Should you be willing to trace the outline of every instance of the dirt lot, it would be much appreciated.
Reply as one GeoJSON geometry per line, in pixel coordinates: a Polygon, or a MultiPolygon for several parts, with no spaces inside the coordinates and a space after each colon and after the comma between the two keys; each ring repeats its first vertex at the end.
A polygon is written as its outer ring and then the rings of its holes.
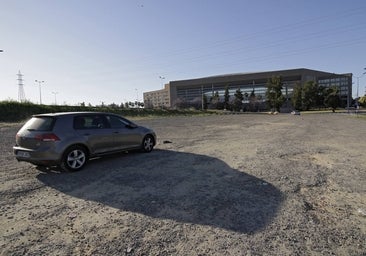
{"type": "Polygon", "coordinates": [[[17,162],[12,155],[12,147],[19,124],[0,124],[0,135],[0,198],[0,255],[366,255],[366,120],[343,114],[310,114],[298,116],[289,115],[243,114],[230,115],[149,119],[136,121],[156,130],[159,140],[156,150],[148,154],[138,153],[125,153],[91,161],[84,170],[76,173],[56,172],[41,172],[30,164],[17,162]]]}

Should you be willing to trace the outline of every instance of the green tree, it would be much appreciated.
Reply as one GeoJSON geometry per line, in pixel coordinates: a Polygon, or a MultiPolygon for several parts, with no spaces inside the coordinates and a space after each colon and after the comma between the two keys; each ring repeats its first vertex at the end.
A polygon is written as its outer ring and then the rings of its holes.
{"type": "Polygon", "coordinates": [[[318,93],[317,94],[316,105],[319,109],[324,107],[327,88],[323,86],[318,86],[318,90],[317,88],[318,93]]]}
{"type": "Polygon", "coordinates": [[[302,87],[301,85],[297,83],[294,88],[293,93],[292,100],[291,98],[292,104],[296,110],[303,110],[302,107],[303,106],[302,101],[302,87]]]}
{"type": "Polygon", "coordinates": [[[206,95],[204,93],[203,95],[203,109],[206,110],[207,110],[208,106],[208,100],[206,95]]]}
{"type": "Polygon", "coordinates": [[[279,112],[280,108],[283,104],[285,100],[285,98],[282,93],[283,84],[282,79],[282,77],[278,76],[277,77],[273,77],[267,81],[267,88],[266,95],[267,103],[270,109],[272,110],[274,109],[279,112]]]}
{"type": "Polygon", "coordinates": [[[257,98],[255,94],[254,89],[253,89],[249,97],[250,112],[251,111],[255,111],[256,109],[257,98]]]}
{"type": "Polygon", "coordinates": [[[334,86],[329,88],[328,87],[325,99],[325,102],[326,106],[331,108],[334,113],[336,109],[339,106],[340,102],[339,90],[338,87],[334,86]]]}
{"type": "Polygon", "coordinates": [[[228,86],[225,87],[224,100],[224,109],[228,109],[226,110],[230,109],[230,103],[229,105],[230,97],[229,90],[228,86]]]}
{"type": "Polygon", "coordinates": [[[317,84],[313,81],[308,81],[303,85],[302,90],[302,103],[303,107],[301,107],[305,110],[309,110],[311,108],[316,107],[318,92],[318,88],[317,84]]]}
{"type": "Polygon", "coordinates": [[[220,100],[219,93],[217,90],[212,97],[211,96],[210,102],[213,109],[217,109],[218,107],[219,102],[220,100]]]}
{"type": "Polygon", "coordinates": [[[244,97],[240,89],[241,88],[238,88],[235,93],[234,96],[235,97],[234,100],[234,105],[233,107],[235,111],[240,111],[242,109],[243,101],[244,97]]]}

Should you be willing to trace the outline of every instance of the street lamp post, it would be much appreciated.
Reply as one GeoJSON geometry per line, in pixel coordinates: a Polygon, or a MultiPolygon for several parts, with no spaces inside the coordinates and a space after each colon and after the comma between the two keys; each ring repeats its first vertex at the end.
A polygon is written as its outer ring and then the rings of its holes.
{"type": "MultiPolygon", "coordinates": [[[[357,99],[359,96],[359,79],[365,75],[366,73],[366,72],[363,72],[362,75],[361,75],[355,78],[357,78],[357,89],[356,94],[357,92],[356,97],[357,99]]],[[[366,70],[366,68],[363,69],[366,70]]]]}
{"type": "Polygon", "coordinates": [[[166,78],[162,76],[160,76],[158,77],[162,80],[162,88],[164,88],[164,81],[163,80],[166,78]]]}
{"type": "Polygon", "coordinates": [[[57,105],[56,93],[57,94],[59,93],[57,92],[52,92],[53,95],[54,93],[55,105],[57,105]]]}
{"type": "MultiPolygon", "coordinates": [[[[163,95],[162,93],[160,97],[158,97],[158,106],[160,103],[160,108],[163,108],[164,104],[164,99],[165,101],[164,93],[163,95]]],[[[164,89],[164,83],[165,77],[163,76],[159,76],[159,77],[162,81],[162,89],[164,89]]]]}
{"type": "Polygon", "coordinates": [[[136,88],[135,87],[136,97],[136,101],[139,101],[138,93],[138,89],[136,88]]]}
{"type": "MultiPolygon", "coordinates": [[[[363,72],[361,75],[356,77],[357,79],[357,84],[356,99],[356,113],[358,112],[359,104],[358,102],[359,98],[359,79],[365,75],[366,73],[366,72],[363,72]]],[[[363,69],[366,70],[366,68],[363,69]]],[[[366,92],[365,93],[366,95],[366,92]]]]}
{"type": "Polygon", "coordinates": [[[42,104],[41,89],[41,84],[45,82],[43,81],[35,80],[36,84],[37,82],[39,86],[39,92],[40,102],[40,106],[42,104]]]}

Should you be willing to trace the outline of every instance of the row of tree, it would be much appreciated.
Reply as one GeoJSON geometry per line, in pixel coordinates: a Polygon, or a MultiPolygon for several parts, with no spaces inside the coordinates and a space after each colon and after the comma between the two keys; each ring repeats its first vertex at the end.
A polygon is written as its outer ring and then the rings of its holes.
{"type": "Polygon", "coordinates": [[[321,109],[326,107],[331,108],[334,112],[337,107],[339,107],[341,102],[339,88],[335,86],[329,87],[320,86],[313,81],[309,81],[302,85],[295,85],[292,98],[292,103],[295,109],[300,110],[308,110],[312,109],[317,108],[321,109]]]}
{"type": "MultiPolygon", "coordinates": [[[[341,103],[341,100],[339,88],[336,86],[329,87],[319,86],[315,81],[309,81],[302,85],[298,83],[294,88],[292,93],[291,98],[292,107],[297,110],[308,110],[318,108],[318,109],[325,108],[331,108],[334,112],[337,107],[340,107],[341,103]]],[[[282,93],[283,86],[283,82],[281,77],[274,77],[268,80],[267,85],[266,97],[268,105],[271,109],[275,109],[279,111],[281,107],[287,99],[286,99],[282,93]]]]}
{"type": "MultiPolygon", "coordinates": [[[[122,109],[127,108],[125,109],[134,108],[144,108],[144,103],[142,102],[137,101],[133,102],[129,101],[129,102],[122,103],[118,105],[119,104],[113,103],[109,104],[105,104],[103,101],[99,106],[97,105],[96,107],[107,107],[115,109],[122,109]]],[[[89,102],[86,106],[85,102],[82,102],[78,104],[83,107],[89,106],[87,107],[93,107],[89,102]]]]}
{"type": "MultiPolygon", "coordinates": [[[[339,88],[337,87],[328,87],[318,86],[318,84],[313,81],[309,81],[302,85],[299,84],[294,87],[292,95],[284,95],[283,92],[284,85],[282,77],[273,77],[268,80],[266,85],[267,89],[265,95],[265,103],[268,109],[279,112],[281,108],[287,100],[289,101],[287,107],[289,108],[291,103],[293,109],[300,110],[307,110],[317,108],[330,108],[334,111],[341,104],[339,88]]],[[[254,90],[249,94],[243,93],[238,87],[233,96],[230,96],[228,86],[226,86],[223,98],[220,98],[219,92],[215,92],[212,97],[208,98],[204,93],[202,100],[198,98],[190,102],[186,102],[180,101],[178,107],[183,107],[186,105],[199,109],[201,108],[206,109],[210,108],[217,109],[223,109],[237,111],[258,111],[263,102],[263,99],[261,95],[255,95],[254,90]]]]}
{"type": "MultiPolygon", "coordinates": [[[[232,98],[229,93],[229,88],[230,87],[226,86],[224,94],[223,101],[220,101],[220,97],[217,91],[209,100],[206,95],[203,95],[203,108],[207,109],[209,105],[212,108],[219,109],[223,109],[237,111],[245,110],[246,111],[258,111],[263,101],[262,95],[255,95],[254,89],[249,95],[247,92],[243,93],[240,88],[236,90],[232,98]]],[[[285,100],[285,98],[282,93],[283,83],[281,77],[274,77],[269,79],[267,83],[266,100],[267,106],[271,109],[279,111],[285,100]]]]}
{"type": "Polygon", "coordinates": [[[220,96],[218,91],[215,92],[213,96],[208,99],[207,95],[205,93],[203,96],[202,102],[203,100],[202,106],[204,109],[208,109],[209,107],[215,109],[223,109],[230,110],[239,111],[243,109],[243,101],[246,96],[247,99],[248,95],[247,94],[243,94],[240,89],[239,87],[234,94],[234,98],[231,98],[229,92],[229,88],[227,85],[225,89],[223,101],[220,100],[220,96]]]}

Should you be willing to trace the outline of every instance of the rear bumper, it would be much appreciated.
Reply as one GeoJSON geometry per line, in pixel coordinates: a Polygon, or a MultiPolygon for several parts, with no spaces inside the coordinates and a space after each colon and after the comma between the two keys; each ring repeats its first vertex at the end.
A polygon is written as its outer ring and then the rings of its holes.
{"type": "Polygon", "coordinates": [[[37,165],[42,165],[49,166],[58,165],[60,162],[60,155],[57,153],[48,149],[42,150],[33,150],[22,148],[23,147],[14,146],[13,148],[13,152],[17,160],[20,161],[28,162],[37,165]]]}

